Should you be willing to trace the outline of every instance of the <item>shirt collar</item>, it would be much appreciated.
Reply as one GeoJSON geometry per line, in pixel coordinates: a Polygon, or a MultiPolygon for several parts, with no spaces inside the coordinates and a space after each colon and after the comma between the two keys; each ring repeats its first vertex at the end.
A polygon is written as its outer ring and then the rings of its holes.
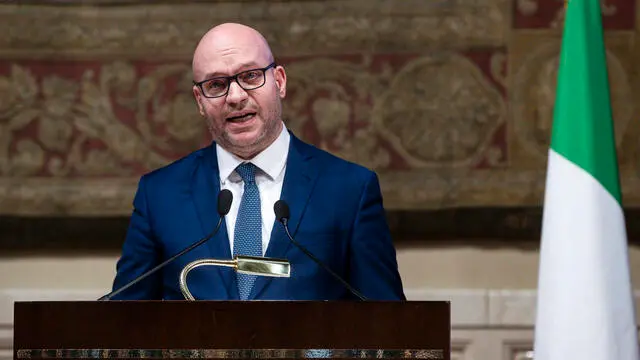
{"type": "Polygon", "coordinates": [[[248,160],[244,160],[229,152],[216,143],[216,150],[220,178],[223,183],[227,181],[237,167],[244,162],[251,162],[272,179],[276,179],[285,167],[290,140],[290,136],[284,123],[282,123],[282,131],[273,143],[253,158],[248,160]]]}

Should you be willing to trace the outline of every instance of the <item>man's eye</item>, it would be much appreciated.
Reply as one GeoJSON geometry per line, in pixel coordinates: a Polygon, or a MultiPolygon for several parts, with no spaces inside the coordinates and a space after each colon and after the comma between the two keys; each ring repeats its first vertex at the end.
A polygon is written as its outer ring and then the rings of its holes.
{"type": "Polygon", "coordinates": [[[249,81],[258,79],[259,75],[260,77],[260,72],[258,71],[250,71],[248,72],[247,72],[242,75],[242,79],[245,81],[249,81]]]}
{"type": "Polygon", "coordinates": [[[226,87],[226,82],[222,80],[212,80],[210,81],[209,81],[205,84],[208,89],[212,89],[213,90],[218,89],[222,89],[226,87]]]}

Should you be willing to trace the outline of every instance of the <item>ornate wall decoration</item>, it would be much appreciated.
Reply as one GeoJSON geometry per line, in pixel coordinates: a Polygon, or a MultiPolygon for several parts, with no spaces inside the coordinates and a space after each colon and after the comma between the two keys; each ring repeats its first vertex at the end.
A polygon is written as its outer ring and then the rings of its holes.
{"type": "Polygon", "coordinates": [[[85,62],[67,63],[56,69],[51,63],[12,63],[7,63],[8,76],[0,76],[5,100],[0,111],[5,142],[1,142],[3,159],[0,175],[12,177],[70,178],[129,177],[159,167],[204,143],[205,131],[190,92],[190,69],[184,64],[145,65],[117,62],[94,65],[85,62]]]}
{"type": "MultiPolygon", "coordinates": [[[[426,2],[422,0],[358,0],[336,1],[308,0],[278,1],[243,0],[177,1],[173,3],[136,0],[109,6],[92,6],[85,1],[68,0],[64,7],[56,0],[41,0],[38,5],[0,5],[0,33],[7,35],[0,38],[0,46],[5,57],[15,56],[38,57],[86,57],[94,59],[115,58],[172,58],[189,59],[200,36],[214,24],[227,21],[239,21],[258,28],[270,42],[275,53],[282,56],[341,54],[347,53],[405,51],[440,46],[464,48],[473,45],[502,45],[506,39],[507,29],[503,26],[508,18],[509,0],[438,0],[426,2]]],[[[99,4],[109,1],[93,1],[99,4]]]]}
{"type": "MultiPolygon", "coordinates": [[[[533,155],[538,157],[540,161],[546,161],[553,119],[553,109],[555,102],[555,94],[560,45],[559,41],[548,40],[530,52],[513,78],[513,96],[511,100],[513,112],[513,129],[523,147],[533,155]]],[[[607,56],[608,70],[611,86],[611,99],[617,144],[620,145],[634,114],[635,109],[633,95],[630,80],[620,58],[609,49],[607,56]]]]}
{"type": "MultiPolygon", "coordinates": [[[[278,62],[286,66],[289,82],[284,107],[285,122],[299,137],[333,153],[378,171],[388,209],[417,210],[468,207],[539,207],[543,194],[545,163],[553,107],[563,5],[562,0],[435,0],[376,0],[263,2],[258,0],[155,2],[132,0],[54,1],[43,0],[28,6],[0,5],[0,85],[0,214],[29,215],[128,215],[139,175],[164,165],[210,142],[191,93],[190,59],[199,37],[211,26],[222,21],[240,21],[260,29],[270,41],[278,62]]],[[[634,0],[602,0],[613,102],[626,205],[640,204],[637,129],[632,123],[639,113],[633,101],[636,88],[635,5],[634,0]]]]}
{"type": "Polygon", "coordinates": [[[393,80],[381,97],[375,104],[371,115],[379,128],[381,136],[385,137],[407,162],[410,168],[440,167],[444,166],[463,167],[474,167],[487,146],[491,145],[492,137],[499,126],[504,124],[506,107],[504,103],[504,94],[486,78],[481,69],[471,60],[456,54],[447,54],[438,56],[418,58],[405,66],[393,80]]]}
{"type": "Polygon", "coordinates": [[[375,95],[384,90],[383,80],[369,71],[366,58],[356,62],[343,59],[320,59],[295,61],[285,64],[288,74],[288,97],[284,103],[285,120],[288,127],[305,140],[313,143],[321,148],[343,157],[377,170],[388,169],[393,163],[398,164],[400,159],[396,157],[392,160],[392,154],[385,148],[381,146],[371,122],[371,104],[375,95]]]}

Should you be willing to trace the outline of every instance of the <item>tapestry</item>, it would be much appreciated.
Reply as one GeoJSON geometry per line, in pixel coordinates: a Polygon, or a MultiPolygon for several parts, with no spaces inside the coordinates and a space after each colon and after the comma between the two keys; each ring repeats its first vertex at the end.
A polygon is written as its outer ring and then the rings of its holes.
{"type": "MultiPolygon", "coordinates": [[[[542,202],[564,8],[562,0],[458,0],[232,1],[54,0],[0,5],[0,128],[0,215],[128,216],[139,177],[211,142],[192,95],[191,56],[200,37],[211,27],[223,22],[241,22],[259,29],[270,42],[277,62],[288,72],[287,96],[284,102],[284,121],[295,135],[323,149],[377,171],[388,210],[422,210],[470,207],[538,207],[542,202]]],[[[636,3],[632,0],[602,0],[602,9],[624,203],[627,207],[640,205],[638,114],[633,98],[638,96],[636,29],[636,3]]]]}

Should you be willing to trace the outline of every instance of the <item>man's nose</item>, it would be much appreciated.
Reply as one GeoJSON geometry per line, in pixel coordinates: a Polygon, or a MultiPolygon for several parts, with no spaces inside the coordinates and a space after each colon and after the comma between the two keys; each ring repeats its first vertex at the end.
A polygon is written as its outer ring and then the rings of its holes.
{"type": "Polygon", "coordinates": [[[229,85],[229,89],[227,97],[227,102],[234,104],[240,103],[248,98],[248,94],[247,93],[237,82],[238,81],[231,81],[229,85]]]}

